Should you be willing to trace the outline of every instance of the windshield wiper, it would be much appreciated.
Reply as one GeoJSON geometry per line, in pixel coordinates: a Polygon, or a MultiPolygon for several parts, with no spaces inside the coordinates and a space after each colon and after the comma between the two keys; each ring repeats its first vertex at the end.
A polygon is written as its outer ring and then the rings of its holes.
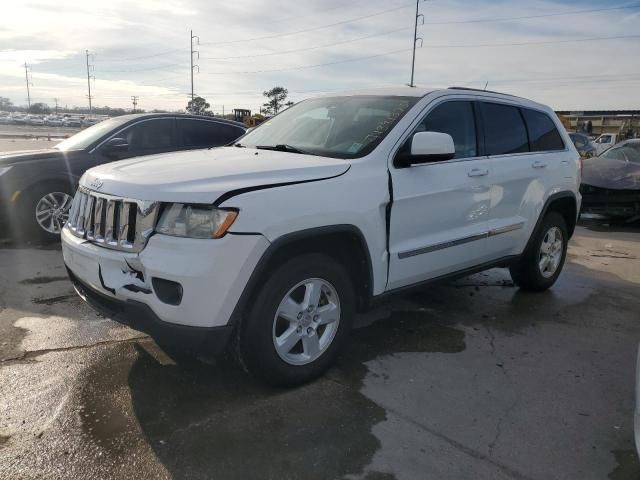
{"type": "Polygon", "coordinates": [[[293,146],[286,144],[278,144],[276,145],[259,145],[255,147],[258,149],[271,150],[287,152],[293,153],[304,154],[312,154],[309,152],[305,151],[293,146]]]}

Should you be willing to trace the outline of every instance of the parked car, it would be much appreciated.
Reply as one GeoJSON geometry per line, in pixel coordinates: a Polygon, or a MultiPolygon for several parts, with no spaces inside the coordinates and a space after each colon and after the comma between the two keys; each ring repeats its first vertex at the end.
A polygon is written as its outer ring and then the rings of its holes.
{"type": "Polygon", "coordinates": [[[514,96],[468,89],[401,89],[316,98],[298,103],[256,127],[229,148],[166,154],[103,165],[84,173],[62,236],[64,262],[80,295],[98,309],[157,338],[160,344],[182,341],[215,354],[232,344],[249,371],[268,382],[291,386],[321,375],[344,345],[355,312],[388,294],[454,275],[462,275],[496,266],[509,267],[514,281],[524,290],[543,290],[552,286],[560,274],[579,209],[579,156],[551,108],[514,96]]]}
{"type": "Polygon", "coordinates": [[[44,119],[41,116],[31,115],[27,118],[27,122],[29,125],[36,126],[43,126],[45,122],[44,123],[44,119]]]}
{"type": "MultiPolygon", "coordinates": [[[[245,132],[245,126],[236,122],[199,116],[167,114],[138,114],[118,117],[106,120],[86,129],[58,144],[53,149],[0,154],[0,221],[9,224],[9,229],[23,238],[49,240],[59,238],[59,233],[67,218],[73,193],[82,174],[89,168],[119,159],[170,151],[187,150],[224,145],[234,140],[245,132]]],[[[153,167],[148,172],[151,179],[155,171],[153,167]]]]}
{"type": "Polygon", "coordinates": [[[619,140],[619,134],[608,133],[607,134],[603,134],[594,140],[594,144],[596,148],[596,152],[598,155],[602,153],[609,148],[616,144],[619,140]]]}
{"type": "Polygon", "coordinates": [[[576,149],[582,158],[590,158],[596,155],[597,150],[595,146],[591,140],[587,135],[579,133],[575,133],[571,132],[569,135],[576,149]]]}
{"type": "Polygon", "coordinates": [[[640,347],[636,359],[636,371],[635,394],[635,401],[634,424],[634,433],[636,452],[640,460],[640,347]]]}
{"type": "Polygon", "coordinates": [[[71,127],[78,128],[82,127],[82,123],[81,119],[73,117],[67,117],[63,119],[63,126],[67,127],[71,127]]]}
{"type": "Polygon", "coordinates": [[[599,156],[583,161],[581,192],[583,197],[582,209],[583,213],[599,214],[622,219],[629,219],[640,215],[640,139],[632,139],[620,143],[607,150],[599,156]]]}
{"type": "Polygon", "coordinates": [[[49,116],[51,117],[47,117],[46,122],[45,120],[46,125],[51,126],[58,127],[63,126],[63,123],[62,118],[54,116],[49,116]]]}

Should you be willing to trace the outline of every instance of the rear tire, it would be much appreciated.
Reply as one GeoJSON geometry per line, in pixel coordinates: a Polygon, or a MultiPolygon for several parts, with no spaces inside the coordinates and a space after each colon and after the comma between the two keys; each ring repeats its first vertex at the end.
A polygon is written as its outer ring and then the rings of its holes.
{"type": "Polygon", "coordinates": [[[568,234],[566,223],[563,217],[557,212],[549,212],[543,219],[539,227],[534,233],[532,240],[519,260],[510,267],[511,276],[515,284],[523,290],[530,291],[543,291],[551,287],[556,281],[562,270],[566,257],[568,234]]]}
{"type": "Polygon", "coordinates": [[[239,336],[239,351],[242,363],[252,375],[270,384],[280,386],[292,386],[305,383],[319,376],[331,365],[347,338],[355,311],[356,302],[353,284],[345,268],[331,257],[319,254],[304,254],[279,266],[260,288],[240,327],[239,336]]]}

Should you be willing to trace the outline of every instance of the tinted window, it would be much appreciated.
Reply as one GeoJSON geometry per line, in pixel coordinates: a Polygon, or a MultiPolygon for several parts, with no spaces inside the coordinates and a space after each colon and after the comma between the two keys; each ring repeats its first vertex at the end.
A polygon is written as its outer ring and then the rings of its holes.
{"type": "MultiPolygon", "coordinates": [[[[531,151],[543,151],[564,150],[564,144],[560,135],[553,121],[544,113],[527,109],[521,109],[522,113],[525,119],[528,131],[531,151]]],[[[577,146],[579,140],[584,147],[584,140],[578,135],[576,144],[577,146]]]]}
{"type": "Polygon", "coordinates": [[[175,134],[173,126],[174,120],[170,118],[164,119],[156,119],[143,121],[128,128],[122,133],[116,136],[123,137],[127,140],[129,153],[141,153],[159,151],[167,151],[176,147],[175,134]]]}
{"type": "Polygon", "coordinates": [[[588,143],[586,138],[579,135],[571,134],[570,135],[570,136],[575,146],[580,149],[585,147],[589,144],[588,143]]]}
{"type": "Polygon", "coordinates": [[[485,136],[486,155],[495,155],[519,153],[528,151],[528,140],[526,128],[518,108],[506,105],[490,103],[481,103],[485,136]]]}
{"type": "Polygon", "coordinates": [[[226,145],[243,134],[244,132],[241,128],[225,124],[212,121],[179,119],[178,124],[181,131],[184,146],[189,147],[206,147],[226,145]]]}
{"type": "Polygon", "coordinates": [[[470,102],[462,101],[450,101],[439,105],[427,114],[414,133],[425,131],[446,133],[450,135],[453,139],[455,147],[455,158],[465,158],[477,156],[477,149],[475,123],[472,106],[470,102]]]}

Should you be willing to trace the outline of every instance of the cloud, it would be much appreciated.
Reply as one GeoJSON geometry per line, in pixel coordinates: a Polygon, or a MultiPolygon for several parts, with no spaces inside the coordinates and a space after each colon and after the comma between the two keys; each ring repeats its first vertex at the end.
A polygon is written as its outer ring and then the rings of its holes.
{"type": "MultiPolygon", "coordinates": [[[[33,95],[44,99],[58,97],[66,104],[85,104],[86,67],[84,49],[90,50],[95,71],[95,103],[130,107],[130,95],[139,95],[141,108],[184,108],[190,91],[189,30],[199,36],[200,72],[195,74],[195,92],[206,97],[216,111],[238,107],[257,109],[263,101],[261,92],[277,84],[288,88],[294,101],[318,91],[347,90],[385,85],[403,85],[409,81],[415,3],[405,0],[339,0],[213,2],[209,0],[137,1],[59,0],[54,6],[48,1],[24,0],[4,7],[0,43],[0,94],[24,104],[24,61],[31,63],[34,80],[33,95]],[[398,53],[361,59],[391,52],[398,53]]],[[[637,59],[639,38],[530,45],[478,46],[489,44],[529,43],[636,34],[637,11],[626,9],[495,22],[482,20],[541,15],[601,8],[601,4],[552,1],[486,1],[480,10],[472,0],[438,1],[420,3],[426,25],[419,27],[424,46],[416,53],[416,82],[428,86],[465,85],[482,88],[488,80],[490,88],[535,99],[559,109],[639,108],[640,63],[637,59]]]]}

